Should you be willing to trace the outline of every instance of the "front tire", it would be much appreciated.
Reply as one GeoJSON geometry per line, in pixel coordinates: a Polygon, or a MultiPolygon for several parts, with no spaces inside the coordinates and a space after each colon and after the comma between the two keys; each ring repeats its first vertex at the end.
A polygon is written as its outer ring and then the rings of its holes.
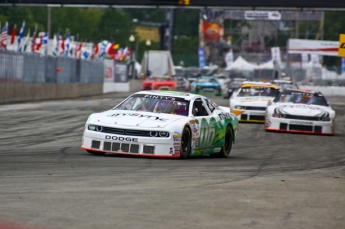
{"type": "Polygon", "coordinates": [[[190,152],[191,148],[191,133],[189,128],[185,127],[184,128],[182,132],[180,147],[180,157],[181,159],[185,159],[189,157],[190,152]]]}
{"type": "Polygon", "coordinates": [[[94,152],[96,151],[87,150],[87,152],[93,155],[101,156],[106,154],[104,153],[106,152],[94,152]]]}

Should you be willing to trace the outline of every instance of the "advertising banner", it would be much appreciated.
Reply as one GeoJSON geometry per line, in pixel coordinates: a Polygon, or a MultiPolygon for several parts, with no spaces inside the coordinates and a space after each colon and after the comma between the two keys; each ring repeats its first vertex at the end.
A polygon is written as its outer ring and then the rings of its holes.
{"type": "Polygon", "coordinates": [[[127,65],[123,63],[121,63],[115,62],[115,66],[114,73],[115,78],[114,82],[116,82],[123,83],[128,82],[128,78],[127,65]]]}
{"type": "Polygon", "coordinates": [[[345,34],[340,34],[339,39],[339,45],[338,56],[343,57],[345,57],[345,34]]]}
{"type": "Polygon", "coordinates": [[[202,69],[206,66],[205,51],[203,47],[199,47],[198,49],[199,63],[199,68],[202,69]]]}
{"type": "Polygon", "coordinates": [[[114,62],[115,61],[106,59],[105,61],[104,59],[104,82],[114,82],[114,62]]]}
{"type": "Polygon", "coordinates": [[[246,20],[281,20],[281,13],[277,11],[245,11],[244,16],[246,20]]]}
{"type": "Polygon", "coordinates": [[[331,41],[313,40],[293,39],[289,39],[288,46],[288,53],[291,54],[298,53],[296,54],[306,53],[311,54],[315,54],[327,56],[338,56],[338,52],[339,42],[337,41],[331,41]]]}
{"type": "Polygon", "coordinates": [[[204,42],[211,41],[220,41],[220,38],[223,36],[224,30],[223,26],[219,25],[216,23],[209,22],[205,20],[202,20],[201,25],[201,30],[204,42]]]}

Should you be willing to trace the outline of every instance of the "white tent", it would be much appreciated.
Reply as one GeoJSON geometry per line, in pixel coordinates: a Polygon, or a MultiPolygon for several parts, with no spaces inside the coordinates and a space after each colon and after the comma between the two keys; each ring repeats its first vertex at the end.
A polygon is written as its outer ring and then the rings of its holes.
{"type": "MultiPolygon", "coordinates": [[[[272,59],[262,64],[257,66],[256,69],[275,69],[274,60],[272,59]]],[[[282,63],[280,63],[280,67],[282,70],[283,66],[282,63]]]]}
{"type": "Polygon", "coordinates": [[[254,70],[256,67],[256,65],[254,65],[248,62],[243,58],[240,55],[230,66],[225,69],[228,70],[247,70],[254,71],[254,70]]]}
{"type": "Polygon", "coordinates": [[[274,69],[274,65],[273,60],[272,58],[271,60],[263,64],[257,66],[256,69],[274,69]]]}

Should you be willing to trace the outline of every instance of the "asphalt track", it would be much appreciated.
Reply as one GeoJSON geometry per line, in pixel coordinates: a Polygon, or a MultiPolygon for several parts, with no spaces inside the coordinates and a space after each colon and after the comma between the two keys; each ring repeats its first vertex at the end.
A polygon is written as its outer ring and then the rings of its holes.
{"type": "MultiPolygon", "coordinates": [[[[154,229],[170,228],[191,229],[217,228],[290,229],[345,229],[345,98],[331,98],[332,107],[337,111],[336,130],[335,136],[313,136],[309,135],[265,132],[263,124],[240,124],[238,139],[228,159],[219,159],[205,157],[185,160],[173,159],[157,159],[110,155],[101,157],[88,154],[79,148],[84,125],[89,114],[110,109],[127,95],[122,93],[116,93],[103,96],[75,100],[53,101],[8,105],[0,106],[0,229],[11,228],[70,229],[112,229],[116,228],[137,229],[147,228],[154,229]]],[[[214,101],[220,105],[228,105],[228,100],[213,97],[214,101]]]]}

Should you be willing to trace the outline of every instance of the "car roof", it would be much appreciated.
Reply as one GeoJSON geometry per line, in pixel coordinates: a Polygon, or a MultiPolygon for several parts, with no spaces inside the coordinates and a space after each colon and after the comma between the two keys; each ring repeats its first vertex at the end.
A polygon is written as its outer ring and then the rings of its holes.
{"type": "Polygon", "coordinates": [[[143,91],[139,91],[133,94],[143,94],[154,95],[161,96],[176,97],[183,98],[189,100],[190,100],[197,97],[201,97],[206,98],[205,96],[200,95],[191,93],[175,91],[157,90],[147,90],[143,91]]]}
{"type": "Polygon", "coordinates": [[[250,81],[246,81],[242,82],[241,88],[242,87],[263,87],[272,88],[279,89],[279,86],[271,83],[266,82],[250,81]]]}

